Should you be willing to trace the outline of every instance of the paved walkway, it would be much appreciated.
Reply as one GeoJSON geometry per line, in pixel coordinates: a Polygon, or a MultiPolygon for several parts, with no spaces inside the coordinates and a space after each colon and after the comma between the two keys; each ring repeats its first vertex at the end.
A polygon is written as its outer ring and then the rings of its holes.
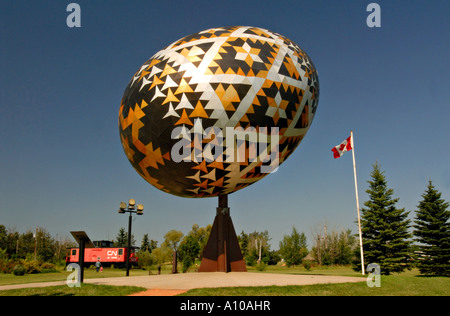
{"type": "MultiPolygon", "coordinates": [[[[362,282],[366,279],[359,277],[327,276],[321,275],[298,275],[284,274],[262,273],[236,272],[225,273],[221,272],[213,272],[209,273],[166,274],[160,275],[138,276],[107,278],[85,279],[84,283],[108,285],[119,285],[140,286],[148,289],[187,290],[197,288],[226,287],[253,286],[268,286],[275,285],[279,286],[292,285],[302,285],[328,283],[362,282]]],[[[52,282],[21,284],[0,286],[0,290],[35,287],[39,287],[59,285],[65,285],[66,281],[60,281],[56,282],[52,282]]]]}

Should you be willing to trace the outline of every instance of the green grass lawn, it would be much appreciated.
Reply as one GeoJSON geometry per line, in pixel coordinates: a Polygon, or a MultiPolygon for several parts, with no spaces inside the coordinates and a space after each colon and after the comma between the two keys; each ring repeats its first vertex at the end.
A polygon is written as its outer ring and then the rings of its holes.
{"type": "Polygon", "coordinates": [[[381,276],[381,287],[368,287],[366,282],[356,283],[326,284],[322,284],[298,286],[279,286],[257,287],[239,287],[208,289],[194,289],[182,294],[184,296],[288,296],[446,296],[450,295],[450,278],[442,277],[422,277],[407,275],[394,275],[390,276],[381,276]]]}
{"type": "MultiPolygon", "coordinates": [[[[296,286],[241,287],[202,289],[193,289],[181,295],[202,296],[325,296],[434,296],[450,296],[450,277],[424,277],[419,275],[418,271],[414,270],[388,276],[381,276],[381,287],[368,287],[365,281],[367,276],[362,275],[345,266],[314,268],[309,271],[301,267],[289,268],[278,266],[270,266],[262,273],[276,273],[322,275],[361,276],[362,283],[327,284],[296,286]]],[[[137,287],[121,287],[101,285],[84,284],[79,288],[70,288],[66,285],[29,289],[23,289],[0,291],[0,296],[8,295],[21,296],[97,296],[110,295],[119,296],[128,295],[145,289],[137,287]]],[[[53,281],[65,281],[70,272],[62,270],[61,272],[36,274],[21,276],[16,276],[12,274],[0,274],[0,285],[53,281]]],[[[120,277],[125,276],[125,271],[116,269],[106,269],[102,272],[97,273],[94,269],[85,269],[85,278],[120,277]]],[[[130,270],[130,276],[149,275],[149,270],[130,270]]],[[[170,267],[163,269],[162,273],[170,273],[170,267]]],[[[251,268],[249,268],[249,273],[260,273],[251,268]]],[[[156,270],[150,273],[156,274],[156,270]]]]}
{"type": "Polygon", "coordinates": [[[350,266],[331,266],[333,267],[325,266],[312,268],[308,270],[301,266],[289,267],[282,266],[280,264],[271,266],[273,265],[268,266],[261,272],[257,271],[254,267],[247,267],[248,272],[263,273],[281,273],[290,274],[313,275],[328,275],[351,276],[353,277],[358,276],[362,276],[361,272],[357,272],[353,270],[350,266]]]}
{"type": "Polygon", "coordinates": [[[69,287],[65,285],[44,287],[40,288],[32,288],[9,290],[0,291],[0,296],[124,296],[147,290],[145,288],[129,286],[120,286],[100,285],[84,284],[80,287],[69,287]]]}
{"type": "MultiPolygon", "coordinates": [[[[65,281],[72,272],[62,270],[58,272],[45,273],[31,274],[27,274],[23,276],[16,276],[13,274],[4,274],[0,273],[0,285],[20,284],[27,283],[45,282],[60,281],[65,281]]],[[[96,272],[95,269],[84,269],[84,278],[99,278],[120,277],[124,277],[126,274],[125,270],[107,268],[102,272],[96,272]]],[[[148,275],[150,273],[145,270],[140,270],[136,269],[130,271],[130,276],[148,275]]]]}
{"type": "MultiPolygon", "coordinates": [[[[123,296],[147,290],[141,287],[122,286],[94,285],[85,283],[80,287],[69,287],[66,285],[37,288],[32,288],[9,290],[0,291],[0,296],[123,296]]],[[[72,272],[63,269],[58,272],[31,274],[27,274],[23,276],[16,276],[13,274],[0,274],[0,285],[6,285],[43,282],[65,281],[72,272]]],[[[125,270],[119,269],[105,268],[101,273],[92,268],[86,268],[84,271],[84,278],[99,278],[124,277],[126,274],[125,270]]],[[[149,270],[133,269],[130,272],[130,276],[149,275],[149,270]]],[[[164,268],[161,273],[169,273],[169,268],[164,268]]],[[[151,271],[150,273],[156,273],[156,271],[151,271]]]]}

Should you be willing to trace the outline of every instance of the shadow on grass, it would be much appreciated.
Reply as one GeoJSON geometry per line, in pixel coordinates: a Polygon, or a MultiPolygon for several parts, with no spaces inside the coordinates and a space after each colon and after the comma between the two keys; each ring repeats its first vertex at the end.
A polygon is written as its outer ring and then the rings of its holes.
{"type": "Polygon", "coordinates": [[[77,296],[73,293],[57,292],[54,292],[50,293],[46,293],[36,294],[26,295],[32,297],[50,296],[55,296],[68,297],[77,296]]]}
{"type": "Polygon", "coordinates": [[[118,286],[104,285],[82,284],[82,287],[69,287],[65,285],[44,287],[40,288],[28,288],[9,290],[0,291],[0,296],[125,296],[146,290],[145,288],[132,286],[118,286]]]}

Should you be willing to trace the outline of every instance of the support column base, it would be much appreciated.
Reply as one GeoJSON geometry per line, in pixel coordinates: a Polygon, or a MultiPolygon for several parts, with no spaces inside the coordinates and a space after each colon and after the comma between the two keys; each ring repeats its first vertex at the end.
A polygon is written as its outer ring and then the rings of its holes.
{"type": "Polygon", "coordinates": [[[242,255],[235,230],[229,213],[229,209],[226,204],[222,205],[219,203],[211,232],[206,246],[203,252],[203,257],[200,265],[199,272],[247,272],[246,265],[242,255]]]}

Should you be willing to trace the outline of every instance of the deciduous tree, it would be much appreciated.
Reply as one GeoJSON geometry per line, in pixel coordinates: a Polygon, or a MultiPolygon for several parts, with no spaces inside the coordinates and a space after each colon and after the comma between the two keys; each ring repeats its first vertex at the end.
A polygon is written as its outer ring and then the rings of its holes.
{"type": "Polygon", "coordinates": [[[306,237],[304,233],[299,234],[294,226],[290,235],[284,235],[283,240],[279,244],[279,251],[281,256],[285,261],[288,267],[295,265],[300,265],[308,253],[306,237]]]}

